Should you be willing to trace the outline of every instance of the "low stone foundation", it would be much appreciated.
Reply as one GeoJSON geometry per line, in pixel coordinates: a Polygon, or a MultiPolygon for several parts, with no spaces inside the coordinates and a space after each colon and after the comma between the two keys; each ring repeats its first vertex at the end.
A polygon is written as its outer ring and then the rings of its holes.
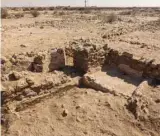
{"type": "Polygon", "coordinates": [[[136,75],[137,74],[142,75],[144,77],[156,78],[160,78],[160,64],[157,64],[153,61],[155,60],[147,60],[136,57],[131,54],[127,52],[119,52],[116,50],[115,50],[108,48],[108,53],[106,55],[106,60],[105,65],[109,65],[113,64],[117,66],[117,67],[121,65],[122,64],[127,65],[129,69],[130,68],[137,71],[136,75]]]}

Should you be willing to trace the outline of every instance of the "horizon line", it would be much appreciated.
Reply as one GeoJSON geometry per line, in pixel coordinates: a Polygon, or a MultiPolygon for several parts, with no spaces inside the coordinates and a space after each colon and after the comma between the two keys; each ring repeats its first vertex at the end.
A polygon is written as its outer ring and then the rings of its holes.
{"type": "Polygon", "coordinates": [[[137,8],[135,7],[140,8],[160,8],[160,4],[159,6],[139,6],[141,5],[137,6],[139,5],[135,6],[86,6],[88,7],[80,6],[73,6],[67,5],[69,6],[64,6],[58,5],[56,6],[52,5],[54,6],[49,6],[43,5],[45,6],[41,5],[37,5],[33,6],[35,5],[25,6],[7,6],[1,5],[1,7],[9,7],[7,8],[12,7],[16,8],[25,7],[68,7],[73,8],[71,7],[76,8],[76,7],[79,8],[77,7],[84,8],[96,7],[99,8],[135,8],[133,7],[137,8]]]}

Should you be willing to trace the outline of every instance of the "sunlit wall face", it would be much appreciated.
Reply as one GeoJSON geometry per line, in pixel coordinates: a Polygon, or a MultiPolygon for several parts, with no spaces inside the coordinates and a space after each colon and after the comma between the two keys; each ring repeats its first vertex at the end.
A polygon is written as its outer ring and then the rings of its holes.
{"type": "MultiPolygon", "coordinates": [[[[84,6],[84,2],[85,0],[1,0],[2,4],[2,6],[56,6],[60,5],[69,6],[84,6]]],[[[160,0],[87,0],[88,1],[87,4],[89,6],[160,6],[160,0]]]]}

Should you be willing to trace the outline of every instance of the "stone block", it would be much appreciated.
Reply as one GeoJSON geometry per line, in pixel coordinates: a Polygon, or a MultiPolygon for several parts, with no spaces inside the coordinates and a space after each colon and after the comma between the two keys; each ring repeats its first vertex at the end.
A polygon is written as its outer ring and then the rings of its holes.
{"type": "Polygon", "coordinates": [[[60,69],[64,67],[65,65],[66,58],[65,55],[65,51],[61,48],[55,48],[51,50],[50,57],[49,71],[52,71],[60,69]]]}

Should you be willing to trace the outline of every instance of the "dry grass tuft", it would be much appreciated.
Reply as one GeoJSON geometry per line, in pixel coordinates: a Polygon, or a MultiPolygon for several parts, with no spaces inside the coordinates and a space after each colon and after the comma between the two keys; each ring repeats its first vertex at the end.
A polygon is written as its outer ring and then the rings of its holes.
{"type": "Polygon", "coordinates": [[[61,16],[66,15],[65,11],[59,11],[55,10],[53,13],[53,15],[56,15],[61,16]]]}
{"type": "Polygon", "coordinates": [[[24,17],[24,14],[22,13],[16,13],[15,16],[16,18],[20,18],[24,17]]]}
{"type": "Polygon", "coordinates": [[[1,18],[6,19],[9,15],[9,14],[7,10],[8,9],[3,9],[2,7],[1,12],[1,18]]]}
{"type": "Polygon", "coordinates": [[[132,15],[132,11],[123,11],[118,14],[120,15],[132,15]]]}
{"type": "Polygon", "coordinates": [[[93,12],[89,9],[83,9],[85,10],[81,10],[80,13],[81,14],[91,14],[93,12]]]}
{"type": "Polygon", "coordinates": [[[41,14],[36,10],[32,10],[31,13],[33,17],[37,17],[41,14]]]}
{"type": "Polygon", "coordinates": [[[118,18],[116,14],[112,13],[109,15],[108,16],[106,19],[107,24],[108,23],[112,23],[116,21],[118,18]]]}

